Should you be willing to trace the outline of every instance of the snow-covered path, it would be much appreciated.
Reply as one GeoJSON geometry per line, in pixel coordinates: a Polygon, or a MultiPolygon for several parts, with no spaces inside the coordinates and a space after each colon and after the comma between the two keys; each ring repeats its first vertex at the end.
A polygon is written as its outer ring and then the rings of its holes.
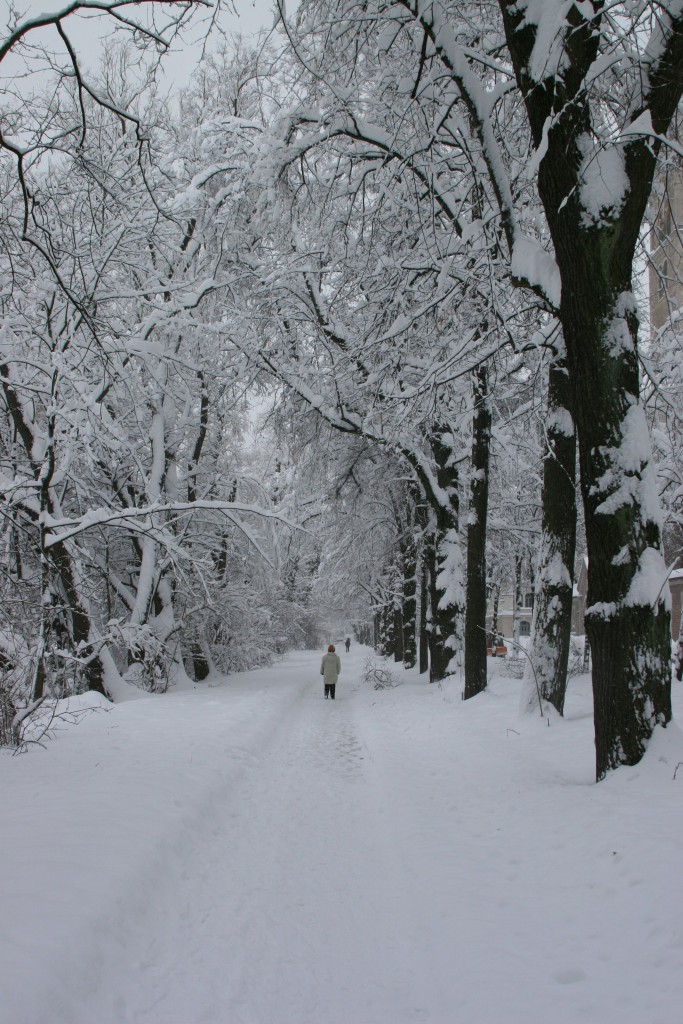
{"type": "Polygon", "coordinates": [[[456,684],[434,688],[412,675],[398,688],[377,692],[359,681],[367,650],[355,648],[345,656],[336,702],[323,700],[318,653],[292,653],[278,666],[226,679],[221,685],[128,702],[65,729],[45,749],[0,759],[0,797],[9,827],[1,832],[0,1021],[4,1024],[286,1024],[548,1024],[673,1024],[683,1003],[683,914],[679,875],[681,828],[680,804],[683,739],[676,725],[655,739],[644,763],[594,787],[588,680],[573,680],[564,722],[518,721],[518,682],[494,678],[490,691],[463,705],[456,684]]]}
{"type": "MultiPolygon", "coordinates": [[[[383,816],[376,776],[343,682],[339,682],[340,700],[322,700],[321,684],[309,657],[301,673],[303,681],[291,684],[291,701],[238,787],[227,786],[216,798],[211,823],[197,833],[181,878],[165,879],[162,929],[151,937],[145,927],[129,940],[127,962],[120,965],[130,983],[115,1007],[122,1020],[172,1022],[318,1022],[426,1020],[429,997],[418,935],[394,852],[383,829],[383,816]]],[[[359,659],[346,659],[347,671],[359,659]]]]}

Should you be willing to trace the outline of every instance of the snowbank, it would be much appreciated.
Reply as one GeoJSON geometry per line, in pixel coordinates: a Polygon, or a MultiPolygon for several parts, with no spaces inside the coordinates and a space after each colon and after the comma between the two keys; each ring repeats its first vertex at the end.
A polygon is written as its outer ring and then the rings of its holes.
{"type": "MultiPolygon", "coordinates": [[[[317,652],[290,655],[280,664],[189,691],[128,702],[60,725],[54,740],[21,756],[0,755],[2,930],[0,953],[0,1021],[5,1024],[397,1024],[424,1020],[437,1024],[673,1024],[683,1004],[683,924],[680,868],[683,737],[676,725],[657,732],[643,762],[594,785],[590,687],[586,676],[571,679],[565,718],[518,717],[519,680],[494,675],[489,691],[462,703],[457,680],[433,687],[412,673],[399,673],[403,685],[379,691],[360,682],[367,649],[344,654],[337,701],[323,701],[317,652]]],[[[674,689],[680,715],[683,686],[674,689]]]]}

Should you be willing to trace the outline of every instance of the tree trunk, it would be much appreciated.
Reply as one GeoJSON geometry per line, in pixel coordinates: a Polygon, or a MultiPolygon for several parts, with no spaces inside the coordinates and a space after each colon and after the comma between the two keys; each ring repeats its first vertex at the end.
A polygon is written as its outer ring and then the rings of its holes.
{"type": "Polygon", "coordinates": [[[428,597],[427,620],[429,659],[429,670],[430,682],[440,681],[445,676],[450,656],[445,646],[438,609],[440,594],[436,584],[438,572],[438,563],[436,547],[436,535],[433,526],[426,538],[425,549],[425,561],[428,584],[428,597]]]}
{"type": "Polygon", "coordinates": [[[417,583],[416,579],[417,561],[417,552],[411,524],[409,535],[404,545],[403,556],[403,600],[402,615],[403,637],[403,664],[406,669],[414,668],[417,660],[417,624],[416,620],[417,608],[417,583]]]}
{"type": "Polygon", "coordinates": [[[589,565],[586,631],[592,653],[597,779],[621,764],[634,764],[641,760],[654,727],[671,719],[670,617],[659,521],[659,507],[646,420],[640,403],[636,305],[632,291],[633,258],[651,190],[659,149],[683,94],[683,12],[674,4],[657,23],[654,50],[646,46],[639,81],[624,117],[626,130],[645,113],[653,134],[617,132],[599,139],[602,113],[587,82],[601,47],[601,5],[573,5],[564,30],[563,70],[540,82],[536,77],[537,23],[526,19],[525,7],[510,0],[500,0],[511,57],[539,156],[538,188],[553,242],[561,286],[560,313],[572,386],[589,565]],[[600,181],[608,186],[598,202],[589,181],[596,168],[609,168],[600,181]]]}
{"type": "Polygon", "coordinates": [[[194,677],[195,681],[202,681],[207,678],[210,672],[210,666],[209,661],[199,641],[200,640],[193,640],[190,651],[193,665],[194,677]]]}
{"type": "Polygon", "coordinates": [[[589,641],[588,636],[584,634],[584,643],[582,663],[582,671],[585,675],[589,671],[590,667],[590,645],[589,641]]]}
{"type": "MultiPolygon", "coordinates": [[[[585,370],[575,369],[581,481],[589,562],[586,627],[592,653],[597,779],[620,764],[635,764],[641,759],[654,726],[667,723],[671,719],[670,622],[666,578],[657,513],[657,496],[644,414],[639,402],[638,367],[635,349],[613,355],[612,334],[603,323],[594,323],[593,346],[575,338],[574,360],[586,362],[585,370]]],[[[566,320],[577,319],[575,311],[566,320]]]]}
{"type": "Polygon", "coordinates": [[[429,643],[428,620],[428,603],[429,599],[428,586],[428,574],[423,552],[420,564],[420,593],[419,632],[419,670],[420,674],[426,674],[429,670],[429,643]]]}
{"type": "Polygon", "coordinates": [[[575,472],[576,464],[576,442],[571,407],[570,385],[564,357],[552,361],[549,372],[547,418],[547,448],[544,462],[542,508],[542,538],[538,564],[532,651],[533,679],[527,674],[524,700],[529,708],[537,709],[538,693],[562,715],[565,701],[572,618],[573,571],[575,555],[576,522],[575,472]]]}
{"type": "MultiPolygon", "coordinates": [[[[636,764],[642,757],[654,727],[671,719],[670,624],[665,566],[662,555],[657,491],[652,463],[648,429],[639,396],[636,307],[632,293],[632,261],[642,214],[629,223],[624,212],[619,223],[600,229],[584,220],[585,211],[573,196],[558,216],[558,189],[568,157],[566,141],[561,150],[554,144],[543,162],[539,182],[552,227],[562,284],[561,316],[572,383],[588,556],[588,585],[586,631],[592,652],[597,779],[621,764],[636,764]]],[[[633,189],[644,185],[636,168],[630,168],[633,189]]]]}
{"type": "MultiPolygon", "coordinates": [[[[47,547],[52,535],[45,524],[46,515],[59,516],[52,490],[56,462],[55,449],[56,420],[53,414],[48,419],[42,462],[34,460],[35,438],[32,424],[25,417],[24,408],[11,382],[7,365],[0,363],[0,379],[2,383],[3,395],[15,427],[33,471],[38,491],[39,515],[33,510],[25,509],[38,527],[38,550],[41,563],[41,630],[37,664],[32,688],[35,700],[43,696],[46,677],[45,660],[48,654],[52,622],[51,580],[55,578],[61,582],[60,592],[64,603],[69,645],[75,657],[81,660],[79,671],[87,688],[106,695],[102,659],[93,653],[94,630],[85,599],[79,589],[79,572],[68,542],[57,542],[47,547]]],[[[59,377],[56,370],[52,379],[51,397],[53,406],[57,403],[59,377]]]]}
{"type": "Polygon", "coordinates": [[[400,604],[395,604],[393,610],[393,618],[394,658],[395,662],[402,662],[404,657],[403,640],[404,633],[403,630],[403,616],[400,604]]]}
{"type": "Polygon", "coordinates": [[[453,437],[445,428],[439,428],[432,433],[430,443],[437,470],[437,483],[445,499],[433,508],[435,519],[435,560],[430,588],[431,593],[432,634],[431,655],[431,678],[437,682],[454,670],[452,665],[454,653],[462,649],[462,624],[464,605],[463,566],[458,530],[459,520],[458,472],[453,464],[453,437]]]}
{"type": "Polygon", "coordinates": [[[382,630],[381,653],[387,657],[392,657],[395,652],[395,624],[393,604],[388,603],[383,607],[382,614],[382,630]]]}
{"type": "Polygon", "coordinates": [[[470,507],[467,530],[467,571],[465,617],[465,675],[464,698],[469,699],[485,689],[487,684],[487,657],[486,612],[487,605],[486,550],[491,424],[491,415],[488,403],[488,384],[486,366],[480,366],[474,377],[474,407],[470,496],[470,507]]]}
{"type": "Polygon", "coordinates": [[[491,625],[492,639],[494,643],[494,650],[495,648],[495,641],[499,634],[498,631],[498,617],[500,594],[500,584],[494,584],[491,588],[492,610],[492,621],[491,625]]]}
{"type": "Polygon", "coordinates": [[[521,587],[522,581],[522,556],[516,555],[514,559],[513,605],[512,612],[512,639],[513,643],[512,658],[519,659],[520,655],[519,647],[520,649],[519,611],[522,601],[521,587]]]}

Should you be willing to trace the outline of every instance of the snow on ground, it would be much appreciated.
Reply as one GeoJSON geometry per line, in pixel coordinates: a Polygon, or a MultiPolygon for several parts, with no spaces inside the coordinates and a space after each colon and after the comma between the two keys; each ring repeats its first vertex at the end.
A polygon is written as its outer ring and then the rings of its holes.
{"type": "MultiPolygon", "coordinates": [[[[644,762],[594,785],[590,689],[587,677],[572,678],[565,720],[519,719],[519,681],[497,675],[486,693],[462,703],[458,682],[433,687],[413,673],[396,672],[403,685],[379,691],[360,681],[367,648],[344,654],[337,701],[323,701],[318,652],[291,653],[281,664],[160,697],[147,697],[88,714],[76,726],[63,723],[53,740],[20,756],[0,755],[0,1021],[4,1024],[531,1024],[668,1024],[683,1019],[683,926],[681,874],[683,771],[683,737],[676,724],[656,734],[644,762]]],[[[673,684],[680,719],[683,687],[673,684]]]]}

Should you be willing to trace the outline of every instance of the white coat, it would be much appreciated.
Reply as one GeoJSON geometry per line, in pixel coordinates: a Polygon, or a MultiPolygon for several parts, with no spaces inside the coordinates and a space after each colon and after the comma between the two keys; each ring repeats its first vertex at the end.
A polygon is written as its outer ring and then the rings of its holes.
{"type": "Polygon", "coordinates": [[[341,662],[339,656],[335,653],[328,652],[323,656],[321,666],[321,675],[323,675],[325,684],[336,684],[339,675],[341,670],[341,662]]]}

